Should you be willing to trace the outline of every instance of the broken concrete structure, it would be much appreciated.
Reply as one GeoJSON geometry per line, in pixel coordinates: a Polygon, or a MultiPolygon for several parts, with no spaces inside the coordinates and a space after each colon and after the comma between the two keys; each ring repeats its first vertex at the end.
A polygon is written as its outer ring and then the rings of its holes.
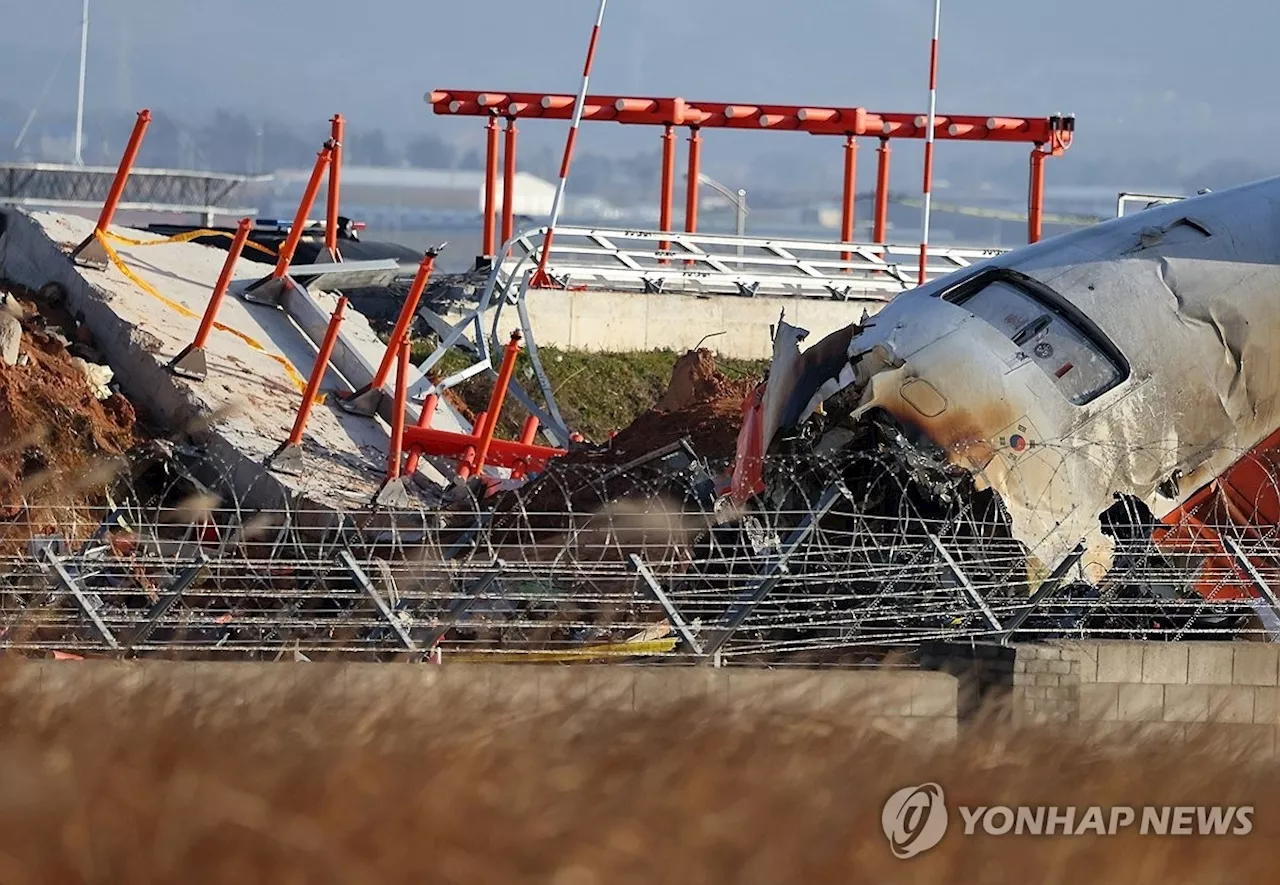
{"type": "MultiPolygon", "coordinates": [[[[123,264],[143,285],[115,265],[99,271],[74,265],[65,252],[92,233],[93,223],[74,216],[6,210],[0,214],[0,277],[36,291],[51,284],[61,288],[69,309],[81,315],[114,370],[115,381],[158,422],[177,431],[188,431],[219,461],[244,502],[267,507],[362,508],[372,500],[385,476],[388,427],[383,420],[352,415],[335,407],[333,397],[312,412],[303,440],[305,470],[296,477],[269,471],[262,465],[286,439],[301,401],[300,383],[312,371],[317,343],[285,311],[249,304],[231,295],[224,300],[217,320],[235,332],[215,329],[206,347],[210,371],[204,382],[178,378],[165,367],[193,339],[226,255],[225,251],[124,230],[119,232],[146,245],[113,242],[123,264]]],[[[355,376],[345,378],[331,367],[321,391],[348,391],[368,380],[357,373],[380,359],[383,346],[360,315],[351,311],[343,321],[343,351],[334,361],[355,376]]],[[[314,302],[312,314],[328,316],[337,298],[323,293],[301,293],[314,302]]],[[[262,274],[262,266],[242,261],[235,274],[240,285],[262,274]]]]}

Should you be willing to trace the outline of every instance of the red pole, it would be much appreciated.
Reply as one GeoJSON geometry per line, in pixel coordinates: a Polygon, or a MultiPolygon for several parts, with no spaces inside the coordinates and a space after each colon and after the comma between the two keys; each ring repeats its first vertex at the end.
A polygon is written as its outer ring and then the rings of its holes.
{"type": "Polygon", "coordinates": [[[499,132],[497,118],[491,115],[486,125],[486,155],[485,178],[484,209],[483,252],[484,257],[492,257],[495,253],[494,239],[496,220],[496,195],[498,172],[498,158],[499,132]]]}
{"type": "MultiPolygon", "coordinates": [[[[465,448],[461,462],[458,469],[459,477],[466,481],[472,474],[472,464],[476,450],[474,445],[470,445],[465,448]]],[[[487,412],[483,411],[476,415],[473,424],[473,438],[476,433],[476,429],[482,427],[487,421],[487,412]]]]}
{"type": "Polygon", "coordinates": [[[95,229],[100,232],[106,231],[110,226],[141,146],[142,141],[151,119],[149,109],[143,109],[138,113],[134,128],[118,167],[117,172],[95,229]]]}
{"type": "MultiPolygon", "coordinates": [[[[534,416],[530,415],[525,420],[519,440],[522,445],[532,445],[539,429],[539,420],[534,416]]],[[[512,479],[523,479],[527,471],[527,462],[521,461],[512,470],[512,479]]]]}
{"type": "MultiPolygon", "coordinates": [[[[673,125],[667,124],[664,128],[661,179],[659,230],[663,232],[670,232],[675,172],[675,134],[673,125]]],[[[668,241],[659,242],[659,251],[666,251],[671,247],[668,241]]],[[[667,263],[664,258],[661,263],[667,263]]]]}
{"type": "Polygon", "coordinates": [[[890,165],[892,151],[888,138],[881,138],[878,156],[877,182],[873,237],[875,243],[883,245],[886,241],[888,199],[889,195],[890,165]]]}
{"type": "Polygon", "coordinates": [[[404,302],[380,364],[371,381],[366,389],[378,390],[385,384],[390,374],[392,362],[399,355],[397,342],[408,341],[408,333],[421,298],[432,272],[436,253],[429,250],[423,258],[404,302]]]}
{"type": "Polygon", "coordinates": [[[403,445],[407,396],[408,373],[407,368],[409,363],[410,345],[409,340],[403,339],[398,349],[397,374],[391,437],[389,445],[387,475],[388,480],[397,479],[401,474],[401,456],[403,445]]]}
{"type": "Polygon", "coordinates": [[[515,117],[508,117],[505,132],[505,137],[503,154],[504,166],[502,221],[502,244],[506,243],[512,238],[514,231],[514,201],[516,170],[517,130],[515,117]]]}
{"type": "Polygon", "coordinates": [[[346,296],[341,296],[332,315],[319,351],[316,358],[297,416],[286,445],[291,446],[300,444],[304,430],[335,345],[347,301],[346,296]]]}
{"type": "Polygon", "coordinates": [[[520,348],[520,334],[518,330],[513,332],[504,352],[503,359],[487,411],[478,436],[477,449],[472,462],[471,474],[479,475],[483,467],[493,437],[520,348]]]}
{"type": "MultiPolygon", "coordinates": [[[[438,403],[438,394],[432,393],[426,396],[423,403],[419,418],[415,425],[418,429],[429,428],[434,416],[438,403]]],[[[416,472],[421,454],[420,449],[414,448],[409,453],[404,471],[408,475],[412,475],[416,472]]]]}
{"type": "Polygon", "coordinates": [[[1041,150],[1041,146],[1037,145],[1031,152],[1030,161],[1029,205],[1028,220],[1028,243],[1036,243],[1041,239],[1042,231],[1045,160],[1047,155],[1041,150]]]}
{"type": "Polygon", "coordinates": [[[537,417],[532,415],[527,417],[522,428],[521,436],[519,440],[521,444],[530,445],[533,443],[539,429],[540,423],[537,417]]]}
{"type": "Polygon", "coordinates": [[[242,218],[239,222],[237,231],[231,244],[220,275],[192,345],[192,349],[203,349],[211,331],[221,304],[230,284],[234,267],[247,241],[252,224],[251,218],[242,218]]]}
{"type": "MultiPolygon", "coordinates": [[[[855,135],[847,134],[845,146],[841,233],[842,242],[853,242],[854,236],[856,189],[856,164],[858,147],[855,135]]],[[[842,253],[842,260],[847,261],[851,260],[851,253],[842,253]]]]}
{"type": "Polygon", "coordinates": [[[317,155],[317,159],[290,231],[278,254],[278,261],[271,277],[277,279],[283,278],[288,270],[308,217],[314,204],[326,168],[332,159],[333,149],[332,142],[327,142],[317,155]]]}
{"type": "MultiPolygon", "coordinates": [[[[700,160],[702,142],[699,127],[693,125],[690,129],[688,156],[685,217],[685,228],[687,233],[696,233],[698,225],[700,160]]],[[[685,262],[687,266],[694,266],[695,262],[690,259],[685,262]]]]}
{"type": "Polygon", "coordinates": [[[693,125],[690,129],[688,156],[688,163],[685,217],[685,230],[689,233],[696,233],[698,226],[700,159],[702,140],[699,127],[693,125]]]}
{"type": "Polygon", "coordinates": [[[343,154],[344,120],[341,114],[335,114],[331,119],[331,142],[333,146],[329,171],[329,182],[327,198],[327,209],[325,239],[325,247],[335,261],[340,260],[337,244],[337,233],[340,202],[341,171],[343,154]]]}

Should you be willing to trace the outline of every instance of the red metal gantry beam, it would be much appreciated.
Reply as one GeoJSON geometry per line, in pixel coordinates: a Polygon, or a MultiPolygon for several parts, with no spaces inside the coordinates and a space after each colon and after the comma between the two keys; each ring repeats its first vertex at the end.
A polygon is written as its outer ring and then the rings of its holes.
{"type": "MultiPolygon", "coordinates": [[[[675,157],[675,126],[690,128],[690,174],[686,196],[686,231],[696,232],[699,185],[695,173],[700,161],[701,128],[795,131],[821,136],[839,136],[845,140],[844,187],[842,197],[841,238],[846,243],[853,238],[857,137],[868,136],[880,139],[873,238],[878,243],[886,242],[890,139],[926,139],[928,125],[926,115],[871,111],[864,108],[706,102],[673,97],[587,96],[581,119],[663,127],[663,170],[660,203],[660,230],[671,231],[675,157]]],[[[1073,143],[1074,116],[1027,117],[936,115],[934,139],[1032,144],[1028,198],[1028,242],[1036,242],[1041,236],[1045,158],[1060,155],[1073,143]]],[[[486,193],[497,192],[495,120],[505,118],[511,132],[517,119],[572,120],[574,95],[456,90],[435,90],[425,96],[437,115],[488,117],[490,154],[486,177],[486,193]]],[[[504,161],[503,239],[508,239],[512,229],[515,137],[506,141],[504,161]]],[[[486,198],[485,231],[492,231],[497,221],[492,198],[486,198]]],[[[486,255],[493,255],[491,236],[486,241],[486,255]]]]}

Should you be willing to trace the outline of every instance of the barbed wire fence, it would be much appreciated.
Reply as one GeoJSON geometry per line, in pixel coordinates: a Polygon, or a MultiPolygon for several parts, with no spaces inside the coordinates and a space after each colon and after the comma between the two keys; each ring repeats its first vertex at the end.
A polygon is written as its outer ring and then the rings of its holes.
{"type": "MultiPolygon", "coordinates": [[[[1052,575],[1035,568],[1035,553],[1014,539],[1001,501],[962,474],[926,481],[883,447],[767,458],[765,492],[739,507],[722,495],[729,463],[704,460],[679,442],[630,463],[612,464],[586,457],[560,459],[522,487],[485,495],[474,481],[441,509],[340,511],[301,505],[262,511],[244,505],[230,467],[197,446],[153,446],[116,466],[73,506],[24,499],[0,525],[0,646],[17,653],[176,658],[545,659],[661,658],[732,661],[855,661],[865,654],[937,640],[999,642],[1065,638],[1219,639],[1272,636],[1280,575],[1274,527],[1224,519],[1213,500],[1162,523],[1123,500],[1104,517],[1102,531],[1111,541],[1107,565],[1089,580],[1083,542],[1052,575]]],[[[1265,492],[1280,502],[1280,483],[1265,492]]]]}

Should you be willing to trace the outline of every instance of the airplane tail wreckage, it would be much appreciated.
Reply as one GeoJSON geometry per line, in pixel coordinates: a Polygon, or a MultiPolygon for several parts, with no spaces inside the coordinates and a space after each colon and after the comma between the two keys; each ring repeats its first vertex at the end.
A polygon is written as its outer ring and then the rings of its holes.
{"type": "Polygon", "coordinates": [[[1210,610],[1227,631],[1245,620],[1274,631],[1280,571],[1268,544],[1280,523],[1280,178],[1152,208],[1005,254],[898,296],[876,315],[801,350],[806,331],[779,321],[769,375],[744,405],[730,500],[750,511],[780,508],[798,493],[816,501],[828,485],[858,512],[863,525],[877,517],[923,542],[887,550],[880,585],[903,573],[932,546],[942,585],[980,597],[982,614],[1002,629],[1029,616],[1047,630],[1088,609],[1098,617],[1091,626],[1133,632],[1192,623],[1210,610]],[[1107,624],[1107,599],[1144,599],[1143,617],[1107,624]],[[1055,601],[1032,612],[1026,602],[1055,601]]]}

